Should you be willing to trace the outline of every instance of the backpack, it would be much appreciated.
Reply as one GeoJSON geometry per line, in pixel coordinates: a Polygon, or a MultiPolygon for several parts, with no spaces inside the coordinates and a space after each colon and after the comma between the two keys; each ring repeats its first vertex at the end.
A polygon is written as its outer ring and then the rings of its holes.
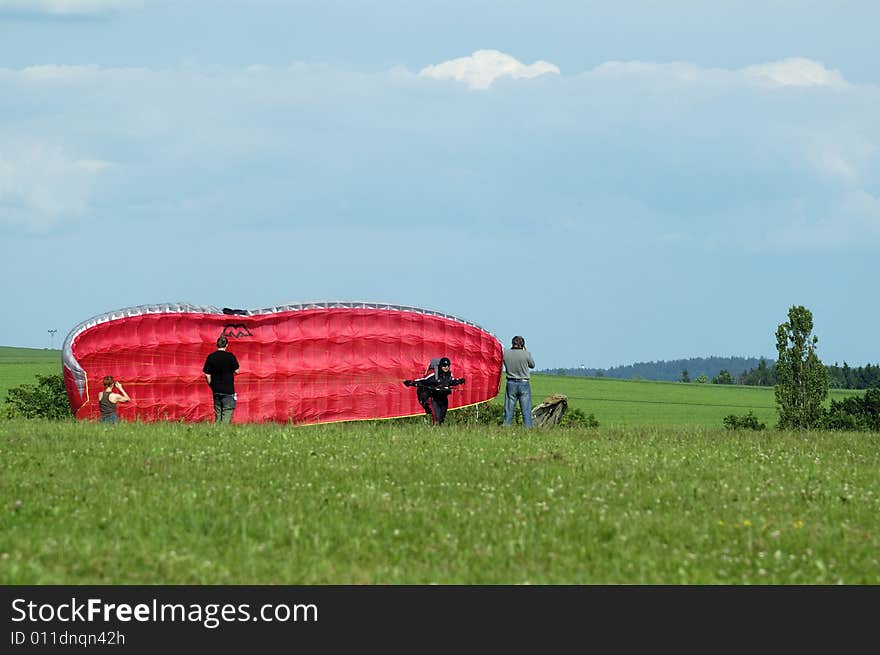
{"type": "MultiPolygon", "coordinates": [[[[416,387],[417,393],[417,399],[419,403],[425,410],[426,414],[432,414],[430,398],[430,389],[422,384],[416,387]]],[[[440,358],[435,358],[431,359],[424,372],[422,377],[426,377],[433,371],[436,380],[439,378],[439,364],[440,358]]]]}

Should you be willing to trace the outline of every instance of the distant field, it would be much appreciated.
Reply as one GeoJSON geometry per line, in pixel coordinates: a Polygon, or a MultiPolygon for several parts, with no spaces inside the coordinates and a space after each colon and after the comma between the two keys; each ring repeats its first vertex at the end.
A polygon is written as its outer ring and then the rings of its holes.
{"type": "MultiPolygon", "coordinates": [[[[625,380],[541,375],[532,377],[533,404],[537,405],[550,394],[558,393],[567,394],[570,406],[594,414],[601,426],[618,427],[650,425],[721,428],[723,418],[729,414],[744,415],[750,410],[769,427],[774,426],[777,419],[773,389],[747,386],[625,380]]],[[[48,350],[0,347],[0,404],[10,387],[35,383],[35,374],[52,374],[61,372],[61,353],[57,350],[48,350]]],[[[832,390],[828,398],[841,398],[861,392],[832,390]]],[[[495,402],[503,405],[504,383],[502,375],[501,388],[495,402]]]]}
{"type": "MultiPolygon", "coordinates": [[[[689,383],[623,380],[558,376],[536,375],[532,377],[533,404],[537,405],[550,394],[561,393],[568,396],[569,406],[594,414],[602,426],[615,427],[655,425],[717,428],[723,426],[723,418],[729,414],[744,415],[750,411],[770,428],[778,421],[773,388],[689,383]]],[[[847,390],[832,390],[828,397],[837,399],[860,393],[847,390]]],[[[503,403],[504,381],[496,402],[503,403]]]]}
{"type": "Polygon", "coordinates": [[[61,350],[20,348],[0,346],[0,414],[2,414],[2,403],[5,399],[8,389],[24,384],[35,384],[35,375],[39,373],[45,375],[61,373],[61,350]]]}

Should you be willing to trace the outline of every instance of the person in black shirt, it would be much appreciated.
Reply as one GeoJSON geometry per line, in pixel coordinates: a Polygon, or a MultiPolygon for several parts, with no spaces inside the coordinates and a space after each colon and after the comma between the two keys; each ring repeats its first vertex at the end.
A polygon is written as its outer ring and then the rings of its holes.
{"type": "Polygon", "coordinates": [[[220,336],[217,340],[217,350],[207,357],[203,367],[206,380],[212,391],[215,414],[215,423],[230,423],[235,409],[237,397],[234,385],[234,376],[239,373],[239,364],[234,354],[227,352],[228,341],[225,336],[220,336]]]}
{"type": "Polygon", "coordinates": [[[432,366],[424,377],[413,380],[404,380],[404,386],[416,386],[419,393],[419,401],[428,413],[432,413],[434,425],[440,425],[444,422],[448,407],[448,398],[451,391],[451,387],[465,383],[465,378],[452,378],[450,358],[443,357],[439,360],[436,370],[432,366]]]}

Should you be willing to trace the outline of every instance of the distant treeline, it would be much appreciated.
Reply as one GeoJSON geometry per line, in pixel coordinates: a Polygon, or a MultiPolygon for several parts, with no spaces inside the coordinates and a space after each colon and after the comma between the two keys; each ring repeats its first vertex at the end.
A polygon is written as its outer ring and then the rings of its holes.
{"type": "MultiPolygon", "coordinates": [[[[764,358],[730,357],[708,357],[665,361],[643,362],[604,369],[598,368],[568,368],[546,369],[539,372],[555,375],[594,377],[606,377],[620,379],[637,379],[663,381],[719,381],[754,386],[774,386],[777,382],[775,361],[764,358]],[[730,376],[724,375],[725,370],[730,376]]],[[[850,367],[845,361],[843,365],[826,365],[830,387],[844,389],[867,389],[880,384],[880,364],[860,367],[850,367]]]]}
{"type": "MultiPolygon", "coordinates": [[[[845,361],[842,366],[836,364],[824,366],[828,372],[829,385],[831,388],[846,389],[868,389],[880,385],[880,364],[852,368],[845,361]]],[[[774,360],[766,361],[762,359],[758,367],[747,372],[737,378],[737,383],[755,386],[774,386],[777,382],[777,377],[774,360]]]]}
{"type": "Polygon", "coordinates": [[[863,367],[850,368],[844,361],[843,367],[839,367],[836,363],[832,366],[827,366],[829,372],[830,386],[834,388],[855,389],[867,389],[880,385],[880,364],[871,365],[869,364],[863,367]]]}
{"type": "Polygon", "coordinates": [[[728,371],[735,380],[740,375],[759,365],[760,359],[753,357],[719,357],[713,356],[665,361],[641,362],[629,365],[616,366],[607,369],[595,368],[569,368],[549,369],[541,372],[549,374],[594,377],[606,377],[620,379],[638,379],[664,381],[681,381],[683,372],[686,371],[690,380],[695,381],[702,375],[711,380],[723,370],[728,371]]]}

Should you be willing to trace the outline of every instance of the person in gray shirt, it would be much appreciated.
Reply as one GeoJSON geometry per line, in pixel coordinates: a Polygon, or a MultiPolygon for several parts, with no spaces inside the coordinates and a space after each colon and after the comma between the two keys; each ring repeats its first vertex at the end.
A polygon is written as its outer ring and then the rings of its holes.
{"type": "Polygon", "coordinates": [[[504,425],[511,425],[518,401],[522,414],[524,427],[532,427],[532,412],[531,393],[529,377],[530,373],[529,369],[535,368],[535,363],[533,357],[525,348],[525,339],[521,336],[515,336],[512,340],[512,347],[504,350],[503,360],[506,376],[506,389],[504,413],[504,425]]]}

